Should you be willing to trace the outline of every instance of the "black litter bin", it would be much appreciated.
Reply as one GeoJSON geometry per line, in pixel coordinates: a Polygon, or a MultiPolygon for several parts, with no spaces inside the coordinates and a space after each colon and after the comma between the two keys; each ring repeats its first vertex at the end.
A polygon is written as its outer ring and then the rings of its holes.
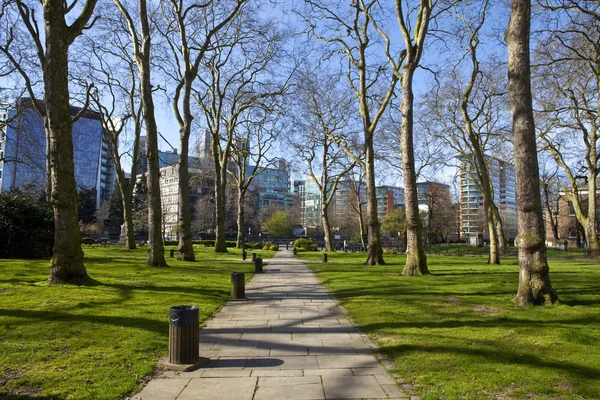
{"type": "Polygon", "coordinates": [[[242,260],[246,260],[247,256],[247,254],[246,250],[243,250],[242,253],[242,260]]]}
{"type": "Polygon", "coordinates": [[[263,259],[259,257],[260,258],[256,258],[255,263],[255,273],[263,273],[263,259]]]}
{"type": "Polygon", "coordinates": [[[175,251],[174,249],[170,249],[169,251],[170,253],[170,257],[173,258],[174,256],[175,251]]]}
{"type": "Polygon", "coordinates": [[[328,259],[328,257],[327,253],[326,253],[322,255],[322,261],[323,263],[327,263],[328,259]]]}
{"type": "Polygon", "coordinates": [[[245,274],[242,272],[231,272],[231,298],[234,300],[245,300],[245,274]]]}
{"type": "Polygon", "coordinates": [[[169,329],[169,363],[174,364],[193,364],[197,362],[199,357],[199,307],[195,306],[190,306],[183,305],[170,307],[169,318],[170,322],[169,329]]]}
{"type": "Polygon", "coordinates": [[[257,253],[253,252],[251,254],[251,261],[254,262],[255,262],[257,255],[257,253]]]}

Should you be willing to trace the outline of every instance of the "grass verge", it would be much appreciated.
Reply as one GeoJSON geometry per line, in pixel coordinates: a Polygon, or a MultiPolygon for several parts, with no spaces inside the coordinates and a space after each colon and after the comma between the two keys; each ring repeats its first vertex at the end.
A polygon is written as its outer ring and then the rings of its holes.
{"type": "Polygon", "coordinates": [[[405,278],[401,273],[405,260],[404,255],[385,255],[386,266],[368,267],[363,265],[365,254],[329,253],[329,263],[320,263],[321,253],[300,253],[300,257],[317,261],[309,265],[344,306],[360,328],[376,342],[383,354],[393,362],[395,372],[412,384],[423,399],[600,399],[600,267],[597,263],[578,261],[550,261],[551,280],[560,297],[560,305],[522,308],[511,303],[518,287],[518,261],[513,259],[504,260],[501,266],[487,265],[485,259],[453,257],[428,257],[431,276],[405,278]]]}
{"type": "MultiPolygon", "coordinates": [[[[98,248],[85,248],[85,264],[89,275],[98,283],[90,286],[46,285],[49,269],[47,260],[0,260],[0,396],[9,395],[13,398],[116,399],[137,391],[144,377],[152,373],[158,359],[166,355],[168,346],[168,310],[170,306],[185,304],[200,306],[200,320],[205,320],[217,310],[230,295],[230,273],[234,271],[246,272],[248,278],[253,270],[253,264],[241,261],[241,251],[229,248],[230,253],[217,255],[209,248],[195,248],[198,262],[181,262],[168,257],[169,268],[153,268],[145,266],[146,249],[131,251],[116,247],[98,248]]],[[[258,250],[258,254],[268,259],[274,252],[258,250]]]]}

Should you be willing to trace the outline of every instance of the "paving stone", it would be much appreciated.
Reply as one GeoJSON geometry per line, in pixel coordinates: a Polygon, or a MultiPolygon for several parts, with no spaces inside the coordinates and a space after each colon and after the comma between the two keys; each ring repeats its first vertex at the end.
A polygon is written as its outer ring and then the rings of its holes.
{"type": "Polygon", "coordinates": [[[147,384],[140,393],[132,397],[132,400],[174,400],[184,389],[191,379],[154,379],[147,384]]]}
{"type": "Polygon", "coordinates": [[[331,376],[349,376],[353,375],[351,369],[347,368],[339,368],[335,369],[310,369],[304,370],[304,375],[307,376],[314,376],[312,375],[322,376],[326,375],[331,376]]]}
{"type": "Polygon", "coordinates": [[[266,377],[273,376],[304,376],[304,371],[300,369],[296,370],[288,369],[261,369],[251,370],[251,376],[256,376],[260,377],[262,376],[266,377]]]}
{"type": "Polygon", "coordinates": [[[257,368],[282,369],[314,369],[318,368],[317,359],[313,356],[280,356],[282,357],[266,358],[249,358],[246,363],[246,368],[254,369],[257,368]]]}
{"type": "Polygon", "coordinates": [[[281,400],[318,400],[325,399],[325,397],[321,383],[320,377],[273,377],[259,378],[258,387],[254,400],[270,400],[274,399],[281,400]]]}
{"type": "Polygon", "coordinates": [[[388,397],[377,381],[374,376],[322,376],[325,393],[327,398],[344,399],[384,399],[388,397]]]}
{"type": "Polygon", "coordinates": [[[252,371],[240,369],[222,369],[216,368],[209,370],[203,371],[202,378],[212,378],[233,377],[250,377],[252,371]]]}
{"type": "Polygon", "coordinates": [[[381,385],[382,388],[389,397],[393,397],[402,398],[402,397],[407,398],[407,394],[403,391],[395,384],[388,385],[384,384],[385,385],[381,385]]]}
{"type": "Polygon", "coordinates": [[[334,356],[316,356],[320,368],[359,368],[376,367],[380,365],[373,355],[336,355],[334,356]]]}
{"type": "Polygon", "coordinates": [[[257,378],[238,378],[202,378],[192,379],[180,395],[177,400],[219,399],[220,400],[252,400],[257,380],[257,378]]]}

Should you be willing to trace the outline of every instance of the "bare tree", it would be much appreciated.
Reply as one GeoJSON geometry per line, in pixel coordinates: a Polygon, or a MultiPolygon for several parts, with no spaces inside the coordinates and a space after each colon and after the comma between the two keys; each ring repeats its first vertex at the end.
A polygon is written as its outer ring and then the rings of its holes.
{"type": "Polygon", "coordinates": [[[211,148],[213,167],[215,171],[215,203],[216,229],[215,252],[227,252],[225,240],[225,211],[228,165],[237,138],[236,130],[246,111],[267,107],[270,101],[283,95],[288,87],[287,81],[281,82],[273,68],[283,53],[284,36],[268,21],[254,21],[249,12],[239,14],[226,28],[221,30],[213,36],[213,44],[202,62],[204,68],[200,72],[196,80],[195,95],[196,101],[205,118],[206,127],[211,136],[211,148]]]}
{"type": "MultiPolygon", "coordinates": [[[[367,265],[385,265],[380,237],[380,224],[377,213],[377,201],[375,181],[375,154],[374,141],[377,127],[392,99],[399,79],[400,66],[406,57],[406,50],[393,53],[388,36],[378,26],[375,19],[385,13],[381,8],[379,2],[375,0],[370,1],[358,0],[343,8],[334,2],[305,0],[310,12],[305,18],[312,35],[330,46],[332,54],[338,53],[343,57],[346,68],[345,74],[358,106],[364,139],[364,152],[365,156],[363,166],[366,172],[368,236],[368,248],[367,265]],[[374,60],[370,53],[377,41],[384,41],[383,49],[385,61],[374,60]]],[[[359,157],[348,150],[347,154],[360,164],[359,157]]]]}
{"type": "Polygon", "coordinates": [[[146,0],[139,0],[137,11],[140,25],[140,31],[136,28],[134,19],[128,8],[119,0],[113,0],[126,20],[133,49],[133,54],[139,73],[139,84],[143,114],[143,119],[147,134],[148,147],[147,151],[148,167],[148,239],[148,253],[147,266],[167,266],[164,254],[164,246],[162,234],[162,215],[160,189],[160,175],[158,153],[158,133],[155,116],[150,62],[151,56],[151,34],[149,16],[146,0]]]}
{"type": "Polygon", "coordinates": [[[537,90],[536,103],[538,122],[538,135],[542,142],[546,151],[550,153],[559,167],[563,170],[570,187],[566,190],[566,194],[573,205],[576,217],[584,229],[588,247],[595,250],[600,249],[600,240],[598,232],[598,176],[600,169],[600,35],[598,28],[600,21],[600,5],[594,1],[574,1],[570,0],[552,1],[546,0],[540,2],[544,8],[554,11],[549,16],[552,29],[542,31],[536,47],[536,73],[538,77],[534,83],[537,90]]]}
{"type": "Polygon", "coordinates": [[[447,78],[433,89],[424,102],[424,120],[421,126],[452,149],[459,158],[463,169],[483,197],[485,216],[490,242],[488,263],[498,264],[506,242],[500,212],[496,203],[490,168],[491,157],[487,153],[497,153],[509,137],[509,128],[503,124],[507,112],[506,95],[506,81],[498,74],[504,64],[494,59],[482,64],[478,57],[481,33],[489,12],[488,1],[485,0],[478,9],[476,16],[470,16],[473,5],[469,2],[456,7],[456,15],[460,22],[453,34],[458,42],[457,46],[464,50],[464,54],[449,72],[447,78]],[[463,68],[465,59],[469,65],[463,68]]]}
{"type": "Polygon", "coordinates": [[[564,187],[564,183],[560,173],[559,167],[555,164],[552,166],[549,160],[545,160],[541,163],[540,176],[541,196],[544,210],[546,215],[546,221],[550,224],[555,243],[558,243],[559,239],[559,209],[561,197],[560,190],[564,187]]]}
{"type": "Polygon", "coordinates": [[[339,182],[355,167],[356,161],[349,159],[343,148],[339,144],[339,137],[347,138],[351,136],[350,129],[352,118],[352,106],[353,100],[338,89],[338,79],[334,76],[326,75],[318,71],[304,73],[300,78],[301,82],[297,91],[297,104],[292,122],[296,128],[295,133],[289,137],[289,142],[305,166],[309,175],[317,187],[320,193],[321,215],[321,221],[325,238],[327,251],[333,251],[333,239],[329,211],[330,204],[336,194],[339,182]]]}
{"type": "Polygon", "coordinates": [[[518,235],[519,258],[520,268],[518,293],[514,301],[520,305],[540,305],[552,303],[557,300],[557,295],[550,282],[549,269],[546,256],[545,235],[540,194],[539,175],[536,142],[536,133],[533,115],[530,68],[530,52],[529,48],[531,17],[531,0],[511,0],[510,21],[505,35],[508,46],[508,90],[513,126],[513,140],[515,156],[518,235]]]}
{"type": "Polygon", "coordinates": [[[44,97],[43,104],[37,101],[31,79],[20,61],[21,56],[12,52],[11,45],[15,28],[11,25],[5,43],[0,50],[18,72],[25,83],[33,104],[44,117],[45,128],[48,139],[48,152],[51,193],[55,225],[55,236],[49,283],[88,283],[90,279],[83,263],[83,252],[81,247],[77,213],[77,199],[73,157],[72,125],[85,112],[86,106],[73,120],[70,112],[69,75],[69,48],[85,29],[93,25],[94,19],[90,22],[97,0],[87,0],[74,16],[73,8],[77,3],[69,5],[61,0],[50,0],[43,3],[43,19],[44,33],[41,32],[36,10],[21,0],[13,2],[3,2],[0,18],[4,17],[8,7],[16,7],[19,17],[18,24],[24,25],[37,54],[42,73],[44,97]]]}
{"type": "Polygon", "coordinates": [[[273,164],[268,156],[282,128],[280,123],[281,117],[281,108],[273,101],[257,109],[250,109],[245,112],[243,118],[238,120],[239,124],[235,130],[235,139],[232,145],[232,159],[235,166],[229,173],[237,190],[237,248],[245,248],[247,219],[246,214],[247,209],[246,204],[250,189],[254,180],[259,174],[264,172],[266,167],[273,164]]]}
{"type": "Polygon", "coordinates": [[[230,8],[224,7],[224,3],[217,2],[210,0],[204,3],[191,2],[187,3],[182,0],[172,0],[161,3],[162,14],[166,22],[165,27],[161,31],[172,53],[170,63],[171,69],[166,72],[177,85],[172,100],[172,105],[175,116],[180,128],[179,184],[178,201],[179,205],[178,230],[179,235],[178,260],[195,261],[192,240],[190,202],[188,157],[191,128],[193,119],[191,98],[193,90],[192,88],[205,54],[208,49],[215,34],[233,20],[246,0],[237,0],[233,2],[230,8]]]}
{"type": "Polygon", "coordinates": [[[101,33],[87,38],[86,47],[90,49],[91,56],[86,65],[96,88],[91,95],[92,105],[101,115],[105,138],[115,165],[116,179],[121,195],[123,207],[124,223],[126,232],[125,245],[128,249],[136,249],[133,209],[133,194],[136,183],[136,175],[140,160],[139,151],[142,126],[142,109],[139,93],[139,79],[135,61],[132,57],[127,24],[120,12],[112,13],[108,10],[104,10],[103,17],[99,24],[101,33]],[[131,148],[124,151],[120,148],[124,143],[127,132],[132,132],[131,148]],[[125,158],[131,164],[129,170],[130,179],[126,178],[125,158]]]}

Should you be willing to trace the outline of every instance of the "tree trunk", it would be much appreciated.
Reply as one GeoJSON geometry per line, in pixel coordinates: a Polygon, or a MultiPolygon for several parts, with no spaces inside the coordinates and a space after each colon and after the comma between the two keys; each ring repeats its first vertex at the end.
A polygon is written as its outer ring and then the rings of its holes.
{"type": "Polygon", "coordinates": [[[365,132],[365,147],[366,151],[365,157],[367,196],[367,209],[368,231],[368,256],[365,265],[385,265],[383,257],[383,251],[380,240],[380,225],[377,212],[377,201],[375,181],[373,138],[373,132],[365,132]]]}
{"type": "Polygon", "coordinates": [[[45,127],[49,145],[49,165],[50,185],[55,227],[53,254],[50,264],[50,275],[48,280],[49,284],[60,283],[86,284],[91,281],[84,266],[78,219],[78,204],[74,171],[74,163],[72,133],[72,120],[69,108],[68,67],[68,58],[67,27],[65,23],[63,2],[55,0],[44,2],[44,13],[46,48],[45,62],[43,68],[44,90],[45,127]]]}
{"type": "Polygon", "coordinates": [[[179,166],[178,175],[179,181],[178,208],[179,212],[178,219],[178,232],[179,236],[178,253],[178,260],[189,261],[195,261],[194,249],[193,249],[191,225],[189,171],[188,164],[189,138],[190,126],[187,120],[181,128],[181,132],[179,166]]]}
{"type": "Polygon", "coordinates": [[[146,0],[139,0],[139,6],[140,20],[142,29],[141,50],[137,61],[140,74],[140,88],[142,105],[144,111],[143,115],[147,133],[147,143],[148,177],[147,181],[148,193],[148,251],[147,266],[168,266],[165,259],[163,238],[161,233],[162,225],[162,215],[160,185],[160,173],[158,153],[158,132],[156,124],[152,91],[150,61],[151,40],[146,0]]]}
{"type": "Polygon", "coordinates": [[[489,248],[489,253],[488,264],[500,264],[500,257],[498,245],[498,240],[495,223],[495,219],[494,214],[491,207],[487,205],[486,210],[487,222],[489,234],[489,241],[490,239],[489,248]]]}
{"type": "MultiPolygon", "coordinates": [[[[334,252],[332,236],[331,227],[328,216],[328,205],[322,201],[321,214],[321,219],[324,233],[325,237],[326,246],[325,250],[329,252],[334,252]]],[[[324,197],[322,192],[322,199],[324,197]]]]}
{"type": "Polygon", "coordinates": [[[529,304],[542,305],[557,301],[557,295],[551,285],[546,255],[545,234],[539,186],[539,174],[530,82],[530,53],[529,49],[531,0],[512,0],[509,24],[506,33],[506,39],[508,46],[508,90],[513,126],[513,141],[515,156],[518,238],[520,272],[518,293],[513,301],[524,306],[529,304]]]}
{"type": "Polygon", "coordinates": [[[237,227],[237,236],[236,247],[239,249],[245,249],[245,193],[238,186],[238,198],[237,200],[238,204],[237,227]]]}
{"type": "Polygon", "coordinates": [[[413,133],[413,104],[414,100],[412,88],[412,84],[414,69],[405,66],[402,78],[402,97],[401,110],[402,114],[401,139],[401,147],[405,192],[405,206],[407,235],[406,264],[401,274],[407,276],[424,275],[429,273],[423,243],[421,222],[419,216],[415,167],[414,158],[413,133]]]}
{"type": "Polygon", "coordinates": [[[599,239],[597,231],[597,205],[595,193],[597,189],[596,184],[596,179],[597,175],[594,173],[590,173],[588,179],[588,214],[587,223],[584,228],[587,240],[587,247],[593,251],[598,251],[600,247],[599,239]]]}
{"type": "Polygon", "coordinates": [[[124,221],[126,230],[126,240],[125,247],[130,250],[136,249],[135,236],[133,221],[133,210],[132,197],[123,181],[122,185],[119,181],[119,187],[121,191],[124,217],[124,221]]]}
{"type": "Polygon", "coordinates": [[[503,222],[500,215],[498,208],[494,205],[493,209],[494,213],[494,217],[496,234],[498,239],[498,250],[500,255],[506,254],[507,240],[504,231],[503,222]]]}
{"type": "Polygon", "coordinates": [[[225,236],[225,224],[226,202],[226,176],[223,176],[223,169],[226,166],[221,166],[215,175],[215,208],[216,216],[215,239],[215,252],[228,252],[227,250],[225,236]]]}

